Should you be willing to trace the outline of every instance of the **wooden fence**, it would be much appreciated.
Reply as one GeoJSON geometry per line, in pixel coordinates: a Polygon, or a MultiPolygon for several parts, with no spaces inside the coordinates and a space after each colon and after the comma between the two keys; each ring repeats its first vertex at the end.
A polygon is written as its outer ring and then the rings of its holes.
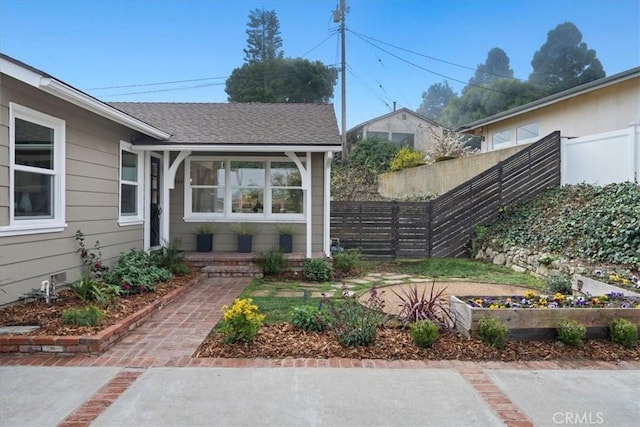
{"type": "Polygon", "coordinates": [[[331,237],[339,239],[344,248],[359,248],[364,256],[400,258],[444,257],[462,257],[467,255],[467,248],[475,228],[492,222],[497,218],[499,210],[513,206],[535,197],[549,188],[560,186],[560,132],[555,132],[508,158],[466,182],[431,201],[423,202],[365,202],[335,201],[331,203],[331,237]]]}

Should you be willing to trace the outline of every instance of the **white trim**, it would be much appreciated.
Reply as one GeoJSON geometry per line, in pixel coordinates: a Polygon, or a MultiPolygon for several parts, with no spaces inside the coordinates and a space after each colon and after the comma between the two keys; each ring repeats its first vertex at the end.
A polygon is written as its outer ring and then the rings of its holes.
{"type": "Polygon", "coordinates": [[[288,158],[282,157],[272,157],[266,158],[260,157],[224,156],[205,156],[189,157],[185,159],[184,176],[184,193],[183,197],[184,211],[183,221],[188,222],[198,222],[216,220],[227,222],[241,221],[266,222],[278,223],[283,221],[294,222],[304,222],[305,213],[275,213],[269,212],[271,204],[271,192],[273,188],[270,179],[270,165],[274,162],[294,162],[301,173],[301,187],[287,186],[291,189],[302,190],[306,202],[305,188],[310,188],[310,176],[302,163],[294,153],[286,153],[288,158]],[[231,163],[235,161],[252,161],[264,163],[265,182],[263,187],[255,187],[263,190],[263,212],[257,213],[232,213],[232,191],[235,187],[231,186],[230,173],[231,163]],[[200,161],[215,161],[224,163],[225,177],[225,185],[213,186],[223,191],[225,203],[223,212],[192,212],[192,189],[190,182],[191,163],[200,161]]]}
{"type": "Polygon", "coordinates": [[[306,152],[306,168],[307,183],[306,187],[303,180],[303,187],[305,195],[304,200],[305,204],[306,230],[306,258],[312,258],[312,187],[311,183],[312,163],[312,157],[311,152],[306,152]]]}
{"type": "Polygon", "coordinates": [[[331,196],[330,192],[331,188],[331,169],[332,153],[329,152],[324,155],[324,187],[323,194],[324,192],[323,204],[323,251],[326,257],[331,257],[330,247],[331,243],[330,234],[330,204],[331,196]]]}
{"type": "Polygon", "coordinates": [[[147,124],[100,101],[41,72],[38,72],[28,69],[21,65],[4,58],[0,58],[0,69],[3,73],[27,84],[94,113],[152,137],[159,139],[166,140],[170,138],[170,134],[147,124]]]}
{"type": "Polygon", "coordinates": [[[66,140],[66,121],[12,102],[9,102],[9,185],[8,189],[9,193],[9,224],[0,228],[0,236],[20,235],[57,232],[63,231],[67,226],[65,218],[66,206],[65,194],[66,160],[65,156],[66,140]],[[14,180],[16,171],[21,171],[53,176],[52,203],[52,218],[16,219],[14,208],[16,203],[15,198],[14,180]],[[49,128],[54,131],[53,144],[53,169],[46,169],[41,168],[15,164],[15,122],[16,118],[49,128]]]}
{"type": "Polygon", "coordinates": [[[119,200],[118,198],[119,212],[118,225],[122,226],[139,225],[144,223],[145,215],[144,198],[146,162],[144,153],[135,150],[135,147],[129,143],[124,141],[120,141],[119,154],[119,200]],[[136,187],[136,213],[133,215],[122,215],[122,188],[123,184],[136,187]],[[127,181],[122,179],[122,170],[123,152],[127,152],[136,155],[136,181],[127,181]]]}
{"type": "Polygon", "coordinates": [[[293,152],[310,152],[314,153],[321,152],[341,152],[341,146],[313,145],[260,145],[246,144],[242,145],[238,144],[212,144],[208,145],[200,144],[178,144],[174,145],[164,144],[157,144],[155,145],[136,145],[136,150],[145,151],[161,151],[165,150],[176,151],[229,153],[234,152],[245,153],[249,152],[254,153],[293,152]]]}

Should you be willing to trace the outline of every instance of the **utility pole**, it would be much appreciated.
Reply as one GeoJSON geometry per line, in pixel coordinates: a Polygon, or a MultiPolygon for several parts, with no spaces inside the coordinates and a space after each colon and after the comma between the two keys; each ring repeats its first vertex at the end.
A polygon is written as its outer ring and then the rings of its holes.
{"type": "Polygon", "coordinates": [[[340,0],[340,4],[333,13],[333,22],[340,22],[341,44],[341,132],[342,154],[343,158],[346,158],[348,153],[346,129],[346,61],[345,20],[348,10],[346,7],[346,0],[340,0]]]}

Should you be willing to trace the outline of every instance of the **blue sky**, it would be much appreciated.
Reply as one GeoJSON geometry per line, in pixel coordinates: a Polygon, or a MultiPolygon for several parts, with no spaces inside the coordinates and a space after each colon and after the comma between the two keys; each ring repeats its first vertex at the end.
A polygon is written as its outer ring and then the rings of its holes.
{"type": "MultiPolygon", "coordinates": [[[[46,72],[104,101],[227,102],[223,83],[233,69],[243,64],[248,16],[252,9],[275,10],[279,19],[285,57],[305,57],[339,67],[340,57],[338,26],[332,19],[332,12],[340,0],[126,0],[61,1],[31,0],[0,0],[0,51],[46,72]],[[194,81],[169,84],[151,84],[186,80],[194,81]]],[[[447,80],[458,92],[473,74],[471,69],[484,62],[488,51],[494,47],[501,47],[509,56],[515,77],[526,80],[531,71],[531,58],[546,40],[548,31],[567,20],[576,24],[589,48],[594,48],[608,76],[640,65],[640,0],[495,0],[491,1],[433,0],[346,0],[350,10],[347,16],[347,128],[391,111],[394,100],[398,106],[417,110],[422,100],[421,94],[432,84],[447,80]]],[[[338,81],[333,101],[340,124],[340,85],[338,81]]]]}

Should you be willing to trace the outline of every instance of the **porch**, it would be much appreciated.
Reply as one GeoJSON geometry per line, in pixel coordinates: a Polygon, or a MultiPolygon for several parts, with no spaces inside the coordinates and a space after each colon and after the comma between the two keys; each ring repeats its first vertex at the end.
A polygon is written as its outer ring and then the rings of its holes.
{"type": "MultiPolygon", "coordinates": [[[[222,251],[204,252],[186,251],[185,256],[186,263],[193,267],[201,267],[207,273],[208,277],[262,277],[262,270],[259,261],[262,254],[258,252],[246,253],[241,253],[230,251],[222,251]]],[[[303,260],[307,258],[304,252],[283,253],[289,267],[293,270],[298,271],[302,269],[303,260]]],[[[325,256],[322,252],[312,253],[312,258],[321,258],[325,256]]]]}

